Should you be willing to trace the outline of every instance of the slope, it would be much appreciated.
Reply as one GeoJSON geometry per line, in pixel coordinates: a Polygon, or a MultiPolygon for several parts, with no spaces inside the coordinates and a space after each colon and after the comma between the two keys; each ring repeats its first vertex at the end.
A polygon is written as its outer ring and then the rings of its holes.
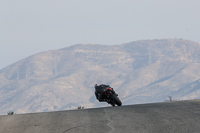
{"type": "Polygon", "coordinates": [[[98,133],[113,133],[111,132],[120,133],[124,132],[129,133],[167,133],[171,132],[180,133],[196,133],[200,131],[200,100],[193,100],[189,101],[169,102],[163,103],[145,104],[116,107],[112,108],[113,107],[90,109],[68,111],[48,112],[44,113],[22,114],[10,116],[0,116],[0,133],[36,133],[81,133],[85,132],[98,133]]]}

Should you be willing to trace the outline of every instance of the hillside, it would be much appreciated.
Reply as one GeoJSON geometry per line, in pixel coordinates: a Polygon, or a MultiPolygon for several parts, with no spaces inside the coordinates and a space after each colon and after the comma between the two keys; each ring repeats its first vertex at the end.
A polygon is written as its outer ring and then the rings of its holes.
{"type": "Polygon", "coordinates": [[[28,57],[0,70],[0,108],[1,106],[0,114],[6,114],[10,109],[17,113],[51,111],[63,110],[76,108],[80,105],[88,108],[92,107],[107,106],[107,103],[98,103],[94,96],[94,84],[98,84],[103,83],[111,85],[117,92],[124,105],[133,104],[155,102],[161,102],[167,99],[168,96],[172,96],[173,99],[179,100],[200,98],[200,91],[199,87],[200,83],[200,44],[182,39],[163,39],[159,40],[151,40],[137,41],[119,45],[79,44],[61,49],[44,52],[28,57]]]}

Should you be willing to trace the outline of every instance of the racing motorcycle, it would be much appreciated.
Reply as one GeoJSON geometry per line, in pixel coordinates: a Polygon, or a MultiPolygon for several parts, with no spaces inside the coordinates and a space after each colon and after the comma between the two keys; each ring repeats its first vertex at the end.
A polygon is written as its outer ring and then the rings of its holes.
{"type": "Polygon", "coordinates": [[[110,88],[107,88],[105,91],[106,101],[109,105],[110,104],[114,107],[116,105],[121,106],[122,104],[122,103],[118,97],[118,94],[112,92],[114,91],[110,88]]]}

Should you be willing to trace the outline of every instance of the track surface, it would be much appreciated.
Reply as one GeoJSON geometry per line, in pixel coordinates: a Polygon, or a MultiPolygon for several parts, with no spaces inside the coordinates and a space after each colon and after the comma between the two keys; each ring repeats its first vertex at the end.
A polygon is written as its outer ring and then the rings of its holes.
{"type": "Polygon", "coordinates": [[[8,116],[0,116],[0,133],[200,133],[200,100],[192,100],[190,101],[169,102],[163,103],[143,104],[118,107],[112,107],[92,109],[64,111],[50,112],[45,113],[23,114],[14,115],[8,116]]]}

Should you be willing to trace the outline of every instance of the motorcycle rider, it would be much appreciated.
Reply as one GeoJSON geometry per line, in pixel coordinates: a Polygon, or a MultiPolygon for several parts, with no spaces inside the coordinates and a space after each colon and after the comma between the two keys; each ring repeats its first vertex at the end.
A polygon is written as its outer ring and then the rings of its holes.
{"type": "Polygon", "coordinates": [[[107,88],[108,88],[112,89],[112,93],[116,95],[117,96],[119,95],[117,94],[116,94],[113,88],[112,88],[108,85],[103,84],[99,85],[95,84],[94,89],[95,87],[95,94],[97,101],[98,99],[100,103],[101,102],[105,101],[109,103],[110,102],[110,98],[109,100],[105,95],[105,92],[107,88]]]}

